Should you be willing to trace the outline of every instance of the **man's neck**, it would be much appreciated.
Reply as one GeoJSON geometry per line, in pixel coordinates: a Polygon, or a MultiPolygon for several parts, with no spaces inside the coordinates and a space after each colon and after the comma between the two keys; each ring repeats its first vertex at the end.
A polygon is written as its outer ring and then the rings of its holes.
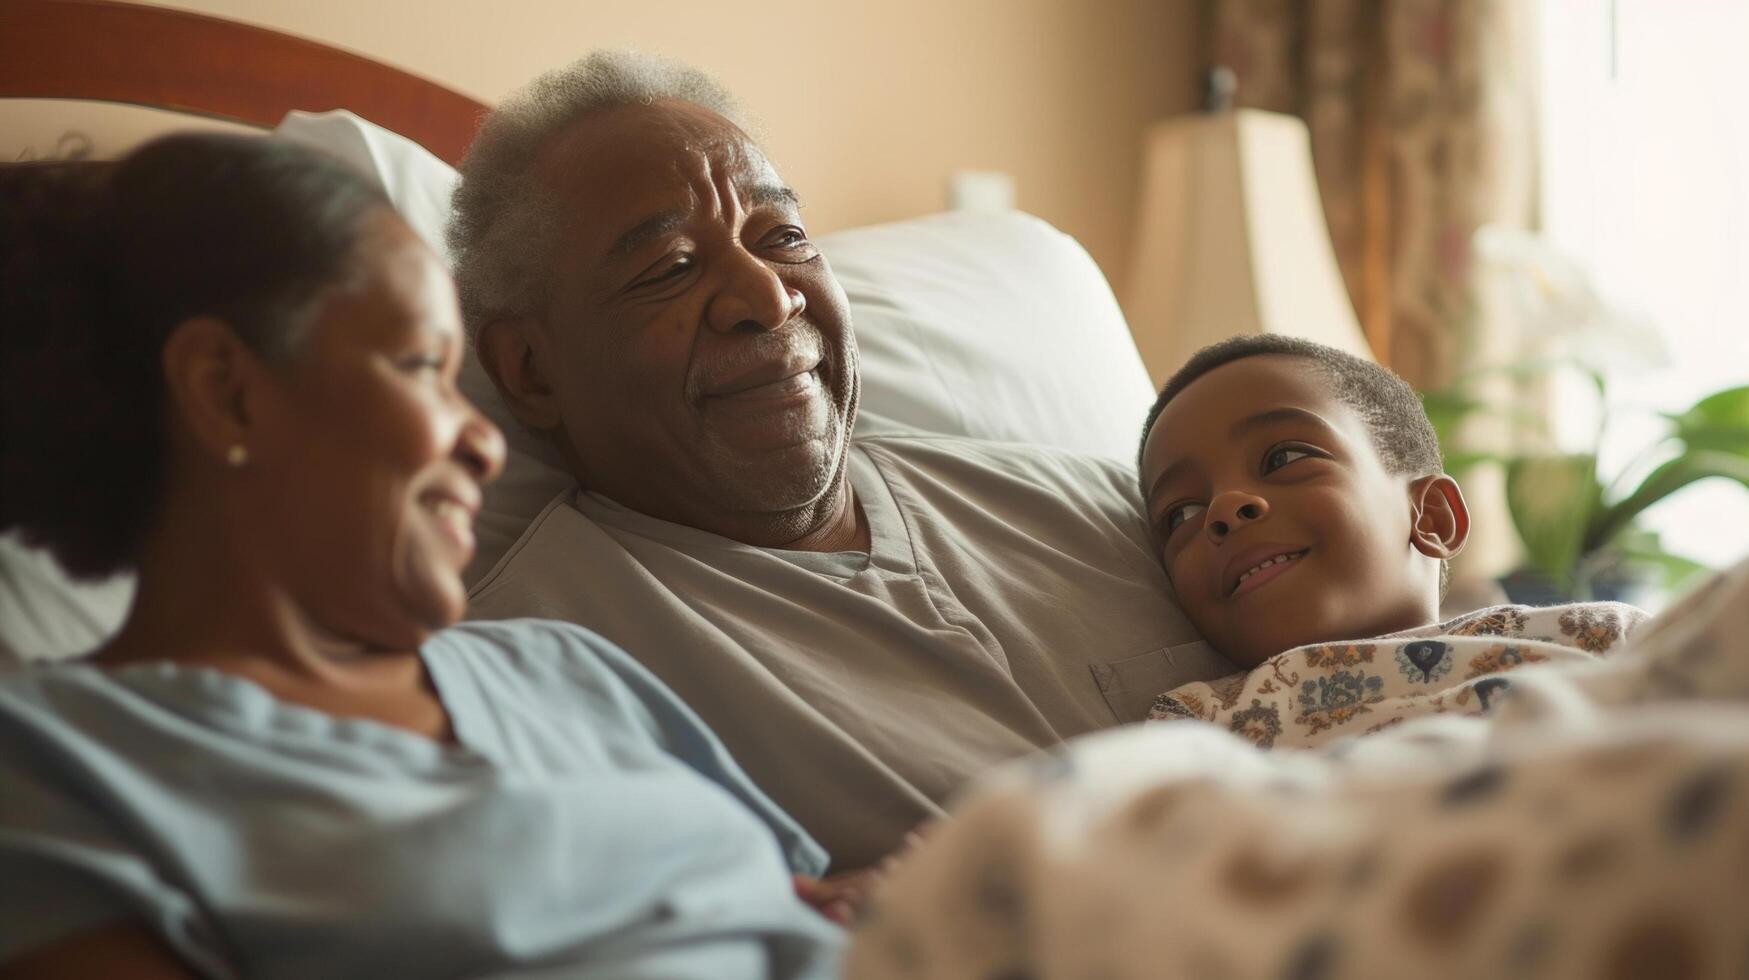
{"type": "Polygon", "coordinates": [[[827,489],[809,502],[792,508],[774,511],[730,509],[719,505],[700,507],[696,499],[655,496],[598,486],[573,459],[572,472],[577,475],[579,487],[597,493],[624,508],[648,517],[696,529],[754,547],[808,552],[869,551],[872,537],[868,521],[849,478],[849,450],[845,448],[827,489]]]}
{"type": "Polygon", "coordinates": [[[817,552],[869,551],[871,546],[871,534],[867,518],[848,480],[844,479],[837,497],[837,506],[832,510],[829,518],[798,538],[782,546],[786,550],[817,552]]]}
{"type": "Polygon", "coordinates": [[[724,514],[709,527],[703,522],[679,521],[754,547],[806,552],[868,551],[871,539],[868,522],[845,471],[841,470],[835,478],[833,488],[811,503],[790,511],[724,514]]]}

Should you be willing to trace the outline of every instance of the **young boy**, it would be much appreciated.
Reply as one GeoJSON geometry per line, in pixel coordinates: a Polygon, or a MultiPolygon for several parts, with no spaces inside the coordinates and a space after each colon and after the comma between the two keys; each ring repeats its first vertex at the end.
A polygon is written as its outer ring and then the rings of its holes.
{"type": "Polygon", "coordinates": [[[1381,366],[1309,341],[1263,334],[1234,338],[1200,350],[1166,383],[1148,418],[1138,463],[1146,514],[1176,594],[1188,616],[1212,645],[1248,673],[1174,689],[1156,699],[1152,719],[1197,718],[1221,724],[1263,746],[1316,744],[1329,737],[1375,731],[1423,713],[1484,711],[1508,681],[1494,675],[1523,663],[1589,658],[1613,650],[1645,615],[1617,603],[1589,603],[1538,609],[1503,605],[1438,623],[1446,562],[1462,549],[1471,523],[1458,483],[1444,472],[1436,436],[1418,397],[1402,379],[1381,366]]]}
{"type": "Polygon", "coordinates": [[[1202,350],[1166,385],[1143,437],[1142,487],[1163,559],[1185,609],[1208,640],[1251,673],[1163,695],[1165,717],[1213,717],[1238,735],[1200,724],[1131,726],[1075,738],[1049,753],[999,769],[962,794],[950,817],[897,869],[852,939],[846,980],[925,980],[960,977],[1567,977],[1743,975],[1749,922],[1749,655],[1749,560],[1703,585],[1623,643],[1641,614],[1618,604],[1494,608],[1436,625],[1442,563],[1461,548],[1469,519],[1414,392],[1386,370],[1305,341],[1249,337],[1202,350]],[[1443,716],[1307,752],[1258,751],[1374,729],[1417,714],[1482,710],[1504,680],[1499,671],[1538,659],[1580,661],[1513,674],[1514,692],[1487,721],[1443,716]]]}

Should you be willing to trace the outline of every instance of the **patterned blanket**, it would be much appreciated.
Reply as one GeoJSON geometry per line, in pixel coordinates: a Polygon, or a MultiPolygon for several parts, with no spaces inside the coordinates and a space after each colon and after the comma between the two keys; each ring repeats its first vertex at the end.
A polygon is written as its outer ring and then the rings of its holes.
{"type": "Polygon", "coordinates": [[[1216,724],[1264,748],[1316,746],[1336,736],[1375,733],[1417,717],[1438,713],[1483,714],[1510,685],[1503,673],[1530,664],[1584,661],[1616,651],[1647,614],[1621,603],[1582,603],[1541,608],[1513,605],[1490,607],[1446,622],[1377,639],[1301,646],[1269,659],[1251,671],[1210,682],[1189,683],[1157,697],[1150,720],[1194,719],[1216,724]]]}
{"type": "Polygon", "coordinates": [[[1238,682],[1172,692],[1180,709],[1216,718],[1137,726],[1076,741],[1055,753],[1009,767],[982,783],[893,875],[855,937],[845,968],[851,980],[966,977],[1086,978],[1213,977],[1696,977],[1749,975],[1749,637],[1748,561],[1616,642],[1633,624],[1618,607],[1571,607],[1569,622],[1526,611],[1496,611],[1508,620],[1447,623],[1440,634],[1551,656],[1512,668],[1509,687],[1486,692],[1470,645],[1403,652],[1424,638],[1395,638],[1350,663],[1297,661],[1267,693],[1268,668],[1238,682]],[[1304,724],[1302,696],[1330,689],[1316,682],[1344,672],[1380,679],[1379,700],[1354,699],[1366,712],[1313,711],[1304,724]],[[1332,735],[1377,728],[1388,705],[1418,705],[1416,683],[1447,707],[1352,739],[1332,735]],[[1272,726],[1239,719],[1252,700],[1277,709],[1276,750],[1258,749],[1272,726]],[[1545,637],[1576,656],[1526,645],[1545,637]],[[1285,741],[1310,738],[1316,747],[1283,750],[1285,741]],[[1523,635],[1481,634],[1485,622],[1523,635]]]}

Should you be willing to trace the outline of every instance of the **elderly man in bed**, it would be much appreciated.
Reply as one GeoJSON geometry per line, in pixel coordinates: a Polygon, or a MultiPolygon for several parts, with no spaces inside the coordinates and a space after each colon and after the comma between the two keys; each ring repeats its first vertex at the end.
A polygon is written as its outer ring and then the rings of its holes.
{"type": "Polygon", "coordinates": [[[488,115],[463,167],[450,235],[466,317],[482,362],[517,419],[556,444],[579,486],[553,500],[473,593],[474,617],[549,616],[589,625],[642,660],[711,724],[758,783],[826,845],[839,869],[868,866],[892,850],[968,778],[1000,761],[1145,715],[1153,692],[1232,671],[1202,644],[1174,605],[1138,514],[1133,475],[1117,464],[1044,449],[936,436],[849,439],[859,399],[857,348],[845,295],[805,228],[796,196],[742,128],[730,97],[696,70],[633,56],[599,53],[538,79],[488,115]]]}

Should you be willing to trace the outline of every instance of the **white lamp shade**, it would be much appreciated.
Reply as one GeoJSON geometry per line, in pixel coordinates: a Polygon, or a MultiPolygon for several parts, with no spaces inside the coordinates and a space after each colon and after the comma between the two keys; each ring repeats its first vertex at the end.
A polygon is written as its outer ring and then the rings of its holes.
{"type": "Polygon", "coordinates": [[[1335,261],[1314,176],[1305,125],[1293,116],[1246,109],[1185,117],[1153,125],[1146,139],[1142,198],[1137,237],[1124,306],[1138,349],[1157,386],[1192,353],[1208,344],[1239,334],[1273,333],[1304,337],[1372,360],[1372,354],[1356,318],[1335,261]]]}

